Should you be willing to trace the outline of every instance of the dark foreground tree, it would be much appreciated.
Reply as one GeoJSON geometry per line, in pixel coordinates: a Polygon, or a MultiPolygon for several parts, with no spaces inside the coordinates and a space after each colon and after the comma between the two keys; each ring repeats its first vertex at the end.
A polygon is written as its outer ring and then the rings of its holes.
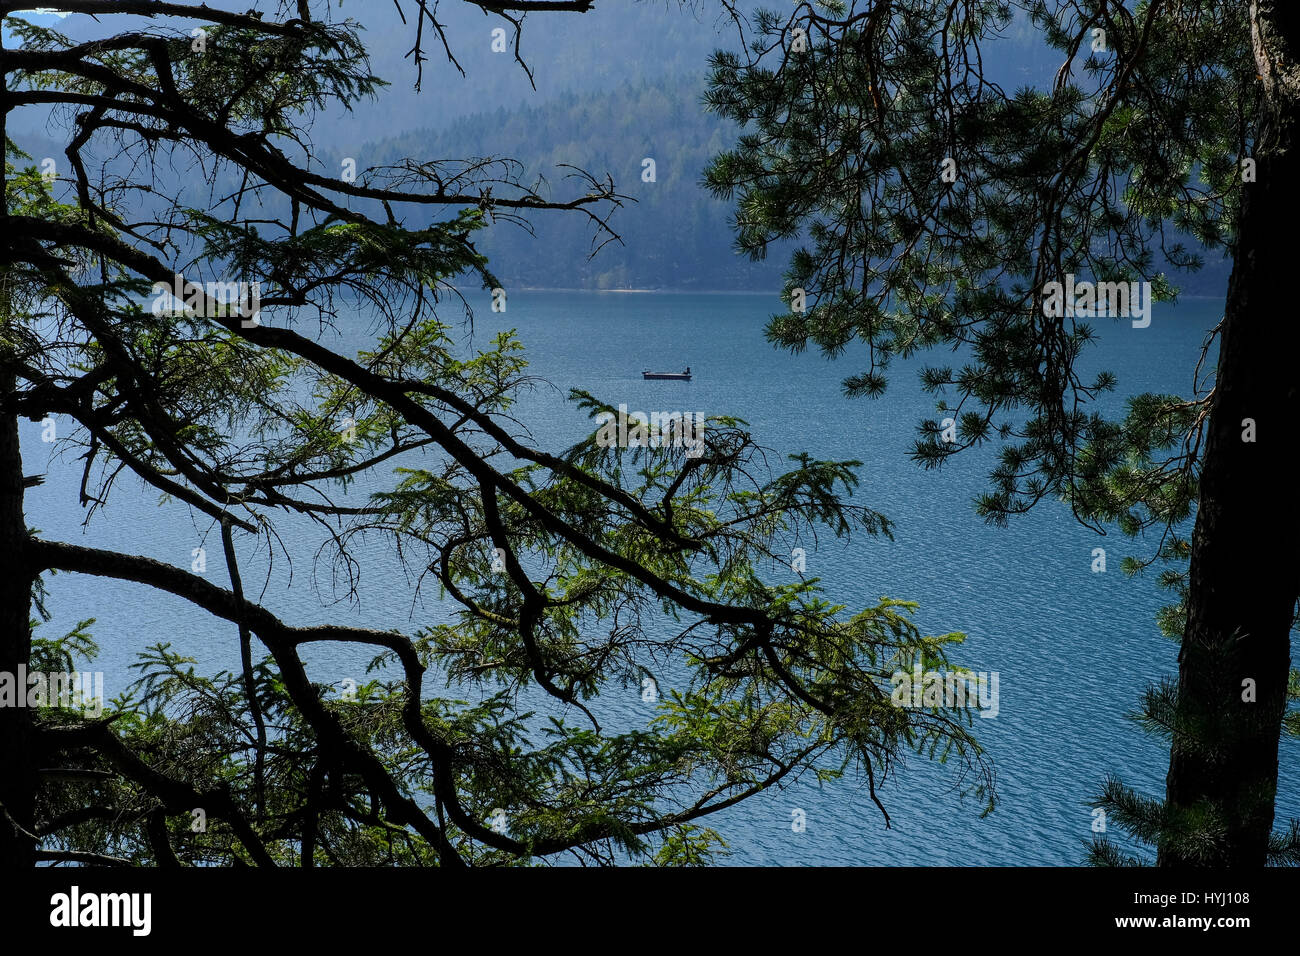
{"type": "MultiPolygon", "coordinates": [[[[509,415],[525,374],[517,342],[506,334],[476,353],[456,348],[446,310],[464,307],[452,281],[497,285],[471,240],[489,220],[560,210],[590,217],[599,238],[619,197],[610,183],[582,177],[572,198],[549,199],[526,187],[508,161],[410,162],[342,177],[322,173],[305,132],[314,110],[376,93],[355,23],[331,21],[328,3],[262,13],[227,13],[187,4],[73,1],[60,9],[98,15],[103,38],[80,43],[12,16],[19,3],[0,3],[20,47],[0,50],[2,116],[28,109],[70,120],[70,139],[53,178],[6,139],[0,289],[0,673],[67,670],[94,647],[84,624],[59,640],[39,634],[49,574],[96,575],[139,583],[154,600],[182,599],[208,612],[240,650],[239,672],[210,675],[163,644],[141,649],[141,680],[96,721],[68,706],[0,707],[0,861],[11,868],[36,862],[464,865],[525,861],[568,852],[597,863],[642,856],[670,863],[708,860],[720,837],[699,824],[712,813],[805,775],[861,774],[872,795],[909,752],[953,761],[962,780],[991,806],[990,770],[969,731],[969,710],[891,706],[893,671],[941,667],[956,634],[923,637],[910,622],[911,605],[885,599],[853,614],[823,598],[816,583],[773,571],[803,535],[889,532],[882,516],[841,499],[856,484],[851,464],[795,459],[793,471],[774,476],[741,422],[720,417],[659,447],[607,448],[593,435],[559,455],[534,449],[509,415]],[[132,474],[208,523],[223,543],[229,586],[154,559],[50,539],[28,526],[18,420],[73,423],[60,442],[80,456],[87,522],[110,520],[120,475],[132,474]],[[346,594],[364,573],[356,536],[382,534],[419,581],[429,575],[457,610],[453,622],[379,631],[337,624],[293,626],[244,592],[239,555],[274,544],[285,517],[317,522],[346,594]],[[372,649],[388,672],[347,699],[309,679],[300,652],[323,641],[372,649]],[[662,676],[652,721],[606,719],[606,698],[662,676]],[[326,331],[343,323],[380,330],[355,356],[330,347],[326,331]],[[376,494],[348,492],[400,464],[402,469],[376,494]],[[179,287],[182,304],[158,308],[156,283],[179,287]],[[123,12],[168,18],[115,31],[123,12]],[[447,680],[453,698],[433,696],[433,680],[447,680]]],[[[403,4],[420,47],[442,35],[425,4],[403,4]]],[[[585,9],[587,3],[475,3],[507,17],[513,8],[585,9]]],[[[594,416],[608,408],[581,394],[574,398],[594,416]]]]}
{"type": "MultiPolygon", "coordinates": [[[[735,149],[717,157],[706,177],[716,193],[737,198],[738,245],[757,257],[777,238],[803,237],[787,276],[791,311],[772,320],[768,337],[781,346],[840,354],[857,340],[867,344],[870,367],[844,381],[848,395],[878,395],[890,359],[937,346],[960,351],[964,365],[926,368],[921,378],[946,420],[923,422],[913,457],[929,468],[968,447],[995,444],[999,462],[978,509],[1000,523],[1047,497],[1063,497],[1084,523],[1161,536],[1152,561],[1172,562],[1163,577],[1182,600],[1161,617],[1163,630],[1181,640],[1178,679],[1150,689],[1140,719],[1171,741],[1166,800],[1143,800],[1112,779],[1099,803],[1131,834],[1156,847],[1161,865],[1250,865],[1300,859],[1300,830],[1272,833],[1280,735],[1287,707],[1290,639],[1300,587],[1300,563],[1292,556],[1300,529],[1289,433],[1300,412],[1300,332],[1290,320],[1291,232],[1300,206],[1300,7],[1290,2],[1046,0],[830,0],[756,18],[751,56],[716,55],[709,102],[724,115],[752,125],[735,149]],[[1092,403],[1116,384],[1108,372],[1086,379],[1077,365],[1093,329],[1055,298],[1052,283],[1150,282],[1158,298],[1172,296],[1165,270],[1198,268],[1197,246],[1226,249],[1234,261],[1225,313],[1205,345],[1218,345],[1218,369],[1187,369],[1193,395],[1137,395],[1120,422],[1104,418],[1092,403]],[[1026,27],[1061,57],[1052,88],[1005,89],[993,76],[1007,31],[1026,27]]],[[[1126,859],[1112,844],[1097,841],[1093,858],[1110,863],[1126,859]]],[[[1134,318],[1135,348],[1149,315],[1134,318]]]]}

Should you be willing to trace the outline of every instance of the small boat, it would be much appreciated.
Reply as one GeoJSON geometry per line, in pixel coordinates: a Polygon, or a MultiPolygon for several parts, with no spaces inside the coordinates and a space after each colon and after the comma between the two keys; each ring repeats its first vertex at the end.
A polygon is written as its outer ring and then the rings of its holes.
{"type": "Polygon", "coordinates": [[[649,370],[643,370],[643,379],[648,380],[666,380],[691,381],[691,371],[689,366],[682,372],[653,372],[649,370]]]}

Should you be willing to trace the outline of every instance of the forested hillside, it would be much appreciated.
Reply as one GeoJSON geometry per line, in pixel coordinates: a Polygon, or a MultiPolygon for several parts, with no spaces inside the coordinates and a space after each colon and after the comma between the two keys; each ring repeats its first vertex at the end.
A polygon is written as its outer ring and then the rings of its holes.
{"type": "Polygon", "coordinates": [[[734,138],[737,128],[702,110],[698,82],[622,83],[617,88],[599,93],[564,94],[538,107],[465,117],[439,131],[421,130],[394,137],[365,150],[366,163],[390,163],[411,155],[427,158],[507,156],[520,160],[528,171],[525,180],[545,176],[557,197],[577,188],[564,180],[566,163],[599,174],[610,173],[621,192],[635,199],[616,212],[611,224],[623,241],[609,243],[592,259],[592,224],[578,216],[538,217],[534,236],[512,223],[497,223],[476,244],[489,255],[494,272],[508,285],[539,287],[765,290],[777,290],[785,255],[755,263],[733,252],[729,204],[710,198],[700,186],[701,172],[710,158],[734,138]]]}
{"type": "MultiPolygon", "coordinates": [[[[569,92],[532,107],[481,113],[460,118],[442,129],[418,129],[363,147],[364,164],[389,164],[408,156],[423,159],[510,157],[522,163],[530,179],[544,175],[557,197],[572,194],[577,186],[563,182],[564,164],[581,167],[599,176],[609,172],[621,192],[636,199],[616,213],[612,223],[623,242],[606,244],[592,259],[592,226],[579,216],[538,217],[534,236],[514,224],[498,223],[476,243],[489,256],[497,276],[509,286],[600,289],[669,289],[777,291],[789,252],[774,248],[768,260],[756,263],[733,252],[732,204],[713,199],[700,185],[702,171],[710,158],[736,141],[738,127],[701,107],[702,80],[665,78],[586,93],[569,92]],[[654,159],[655,182],[643,181],[646,159],[654,159]]],[[[1198,274],[1170,273],[1173,284],[1185,295],[1223,295],[1229,271],[1225,260],[1214,258],[1198,274]]]]}

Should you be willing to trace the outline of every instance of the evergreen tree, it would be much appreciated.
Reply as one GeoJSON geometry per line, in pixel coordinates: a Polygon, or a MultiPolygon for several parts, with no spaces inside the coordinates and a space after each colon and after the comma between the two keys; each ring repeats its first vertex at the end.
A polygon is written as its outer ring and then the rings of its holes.
{"type": "MultiPolygon", "coordinates": [[[[769,339],[795,351],[813,345],[834,356],[865,343],[867,366],[843,382],[848,396],[879,395],[891,360],[936,347],[961,353],[961,364],[927,367],[920,378],[943,419],[921,422],[913,458],[931,468],[969,447],[996,446],[998,463],[976,507],[997,524],[1049,497],[1063,498],[1084,523],[1160,533],[1160,548],[1141,562],[1172,561],[1164,582],[1186,591],[1161,625],[1180,640],[1178,679],[1150,689],[1140,719],[1170,738],[1170,765],[1164,801],[1140,797],[1112,779],[1099,801],[1115,822],[1155,848],[1162,865],[1257,865],[1298,859],[1297,827],[1273,833],[1279,737],[1296,684],[1288,662],[1300,577],[1291,553],[1300,525],[1288,449],[1300,406],[1294,360],[1300,348],[1286,276],[1293,267],[1287,242],[1300,201],[1300,7],[1275,0],[1070,0],[825,0],[755,17],[749,52],[715,54],[708,104],[749,128],[707,170],[715,194],[735,199],[737,246],[757,258],[777,239],[800,238],[786,277],[793,308],[770,321],[769,339]],[[1205,344],[1218,349],[1217,372],[1187,396],[1139,394],[1119,421],[1098,413],[1095,402],[1116,384],[1112,374],[1082,375],[1079,358],[1096,337],[1091,323],[1065,307],[1052,283],[1149,283],[1158,300],[1174,296],[1172,275],[1199,267],[1203,250],[1225,250],[1233,262],[1224,317],[1205,344]],[[1010,87],[994,78],[1002,36],[1028,28],[1060,59],[1051,87],[1010,87]]],[[[1103,842],[1092,848],[1096,860],[1124,862],[1125,854],[1103,842]]]]}

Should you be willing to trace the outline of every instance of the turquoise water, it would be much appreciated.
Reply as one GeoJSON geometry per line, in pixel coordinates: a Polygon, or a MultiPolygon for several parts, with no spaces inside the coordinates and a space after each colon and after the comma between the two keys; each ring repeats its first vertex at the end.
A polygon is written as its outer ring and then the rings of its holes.
{"type": "MultiPolygon", "coordinates": [[[[731,847],[731,863],[939,865],[1077,864],[1092,830],[1088,801],[1111,771],[1149,795],[1162,793],[1167,754],[1126,719],[1146,683],[1176,671],[1176,646],[1158,635],[1152,616],[1165,600],[1151,575],[1131,580],[1119,572],[1120,557],[1152,548],[1078,526],[1064,506],[1048,502],[1003,530],[987,527],[973,512],[970,499],[984,487],[988,456],[960,458],[939,472],[925,472],[907,459],[917,420],[933,416],[932,400],[915,385],[916,362],[899,362],[883,399],[850,401],[840,394],[840,379],[859,369],[852,351],[839,362],[776,351],[762,337],[763,324],[779,305],[774,296],[513,292],[504,315],[489,312],[487,293],[476,294],[475,340],[485,346],[497,328],[518,328],[534,375],[546,381],[524,399],[518,413],[539,447],[556,450],[582,435],[585,418],[563,398],[575,386],[630,409],[735,414],[747,420],[759,442],[779,452],[864,461],[858,499],[894,521],[895,540],[857,539],[846,547],[825,538],[807,553],[807,569],[836,601],[857,607],[886,595],[920,602],[917,621],[928,633],[962,630],[969,638],[956,657],[969,668],[1000,673],[999,714],[974,725],[997,767],[1000,806],[982,821],[978,803],[957,799],[950,774],[915,757],[880,792],[894,823],[887,831],[862,782],[848,779],[822,787],[804,781],[710,818],[731,847]],[[689,365],[693,382],[643,382],[641,368],[676,370],[689,365]],[[1107,548],[1108,573],[1091,573],[1093,548],[1107,548]],[[807,829],[792,831],[792,811],[803,810],[807,829]]],[[[219,538],[181,506],[157,506],[158,494],[124,477],[109,507],[84,528],[75,497],[81,469],[73,456],[51,460],[37,424],[23,423],[26,473],[47,471],[47,484],[28,491],[29,522],[47,537],[131,551],[190,567],[192,548],[206,546],[207,577],[225,585],[219,538]]],[[[294,559],[292,578],[282,553],[268,573],[265,552],[243,557],[245,588],[291,623],[333,621],[405,629],[447,618],[432,589],[416,599],[383,540],[365,542],[359,606],[336,600],[329,563],[315,562],[322,535],[305,522],[286,521],[282,530],[294,559]]],[[[60,575],[51,580],[53,629],[93,615],[109,696],[126,685],[134,652],[161,639],[199,658],[205,671],[237,665],[236,631],[173,598],[130,584],[60,575]]],[[[1202,339],[1221,314],[1222,301],[1188,299],[1175,306],[1157,306],[1149,329],[1096,319],[1102,340],[1090,362],[1118,373],[1121,394],[1150,390],[1187,393],[1202,339]]],[[[363,655],[341,648],[313,648],[309,667],[315,681],[363,680],[363,655]]],[[[1278,819],[1300,816],[1300,742],[1284,741],[1278,819]]],[[[631,686],[601,702],[602,712],[631,722],[650,716],[637,688],[631,686]]],[[[358,326],[325,339],[357,347],[367,331],[358,326]]]]}

